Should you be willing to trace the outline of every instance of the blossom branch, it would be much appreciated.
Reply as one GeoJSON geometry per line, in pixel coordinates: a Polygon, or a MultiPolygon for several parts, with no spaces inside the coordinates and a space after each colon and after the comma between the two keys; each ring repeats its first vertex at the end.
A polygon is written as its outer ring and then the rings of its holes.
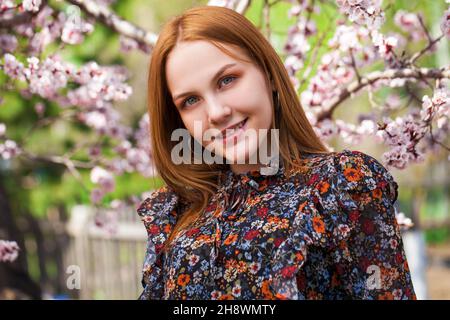
{"type": "Polygon", "coordinates": [[[316,42],[314,46],[313,51],[307,63],[305,63],[309,66],[305,72],[304,72],[300,82],[299,87],[302,87],[306,82],[309,78],[310,75],[313,70],[312,65],[316,65],[317,64],[318,56],[319,52],[323,45],[328,33],[332,29],[333,25],[330,23],[327,28],[321,35],[316,42]]]}
{"type": "Polygon", "coordinates": [[[93,17],[95,20],[99,21],[118,33],[122,35],[133,39],[140,43],[147,44],[151,49],[155,45],[158,37],[157,35],[149,32],[123,19],[117,15],[107,7],[99,4],[92,0],[66,0],[70,3],[77,6],[89,16],[93,17]]]}
{"type": "Polygon", "coordinates": [[[425,24],[421,15],[419,14],[416,15],[420,25],[424,32],[427,38],[429,43],[433,42],[433,40],[425,24]]]}
{"type": "Polygon", "coordinates": [[[79,161],[71,159],[65,156],[49,155],[37,155],[31,152],[22,149],[21,155],[28,159],[32,161],[40,161],[64,165],[69,168],[90,169],[94,168],[96,165],[96,163],[79,161]]]}
{"type": "Polygon", "coordinates": [[[350,47],[349,52],[351,59],[351,64],[352,68],[354,71],[357,78],[357,82],[360,83],[361,83],[361,76],[358,69],[356,65],[356,63],[352,48],[351,49],[350,47]]]}
{"type": "Polygon", "coordinates": [[[82,176],[81,178],[80,172],[76,169],[90,169],[95,168],[96,164],[92,162],[86,162],[74,160],[66,156],[36,155],[34,153],[22,149],[20,155],[21,156],[31,161],[38,161],[51,163],[65,166],[71,174],[82,186],[85,191],[89,193],[89,189],[84,182],[82,176]]]}
{"type": "Polygon", "coordinates": [[[445,145],[445,144],[440,141],[438,141],[435,137],[433,133],[433,129],[431,121],[430,120],[429,127],[431,140],[435,143],[439,145],[443,148],[450,152],[450,147],[445,145]]]}
{"type": "Polygon", "coordinates": [[[77,113],[73,110],[69,109],[67,109],[60,114],[53,116],[42,118],[35,122],[32,127],[31,126],[25,135],[25,137],[30,137],[33,132],[44,127],[52,124],[60,120],[69,120],[73,118],[77,113]]]}
{"type": "Polygon", "coordinates": [[[412,56],[408,62],[409,65],[414,65],[415,62],[428,51],[438,42],[444,37],[444,34],[441,34],[440,36],[433,40],[429,42],[427,46],[420,51],[416,53],[412,56]]]}
{"type": "Polygon", "coordinates": [[[32,19],[35,16],[46,6],[47,2],[46,0],[45,0],[40,3],[38,11],[26,11],[22,13],[15,15],[10,18],[2,18],[0,15],[0,29],[6,29],[11,28],[15,26],[27,23],[29,23],[32,19]]]}
{"type": "Polygon", "coordinates": [[[376,82],[382,80],[404,79],[411,78],[420,79],[424,78],[439,79],[450,79],[450,68],[440,69],[416,68],[407,68],[403,69],[389,69],[385,71],[376,71],[362,77],[360,81],[356,81],[352,83],[346,88],[341,91],[324,109],[318,116],[316,120],[321,121],[325,119],[330,118],[334,110],[343,102],[352,95],[364,88],[375,83],[376,82]]]}

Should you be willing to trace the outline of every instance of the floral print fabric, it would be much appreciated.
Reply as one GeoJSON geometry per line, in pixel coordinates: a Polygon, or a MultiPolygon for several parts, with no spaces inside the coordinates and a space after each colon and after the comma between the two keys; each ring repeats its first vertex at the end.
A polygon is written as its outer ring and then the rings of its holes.
{"type": "Polygon", "coordinates": [[[373,157],[358,151],[343,150],[326,154],[303,154],[300,168],[286,173],[282,165],[276,174],[265,176],[256,170],[238,175],[229,169],[221,176],[218,190],[199,219],[186,230],[179,232],[167,253],[161,250],[179,216],[187,206],[170,187],[165,186],[153,192],[139,207],[137,211],[145,225],[148,235],[147,250],[143,268],[142,283],[144,289],[139,299],[341,299],[416,299],[398,225],[395,216],[394,204],[398,195],[398,186],[388,171],[373,157]]]}

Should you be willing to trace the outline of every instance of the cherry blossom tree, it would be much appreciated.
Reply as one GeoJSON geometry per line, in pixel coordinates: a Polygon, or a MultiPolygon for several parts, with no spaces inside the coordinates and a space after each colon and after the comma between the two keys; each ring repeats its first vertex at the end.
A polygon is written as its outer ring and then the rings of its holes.
{"type": "MultiPolygon", "coordinates": [[[[245,15],[252,7],[262,4],[263,28],[271,41],[270,11],[278,5],[289,6],[285,18],[293,22],[285,32],[286,39],[280,54],[309,119],[324,142],[337,137],[349,144],[357,144],[364,138],[370,137],[387,148],[382,159],[387,166],[403,169],[416,162],[423,161],[428,153],[450,152],[448,144],[450,107],[448,80],[450,76],[450,66],[424,62],[426,58],[438,56],[440,44],[450,39],[450,9],[442,12],[437,35],[429,31],[434,21],[426,21],[421,12],[409,12],[403,9],[393,12],[392,1],[372,0],[263,0],[259,1],[213,0],[208,5],[225,6],[245,15]],[[355,98],[366,100],[371,110],[359,114],[357,124],[336,117],[337,110],[347,108],[355,98]],[[324,27],[322,18],[331,12],[337,13],[324,27]]],[[[20,1],[0,0],[0,83],[2,87],[1,108],[8,108],[2,97],[4,92],[17,92],[29,107],[37,119],[26,135],[13,138],[10,134],[11,124],[0,119],[0,156],[5,162],[17,164],[21,160],[59,165],[76,178],[84,190],[90,193],[90,200],[94,206],[120,211],[126,206],[136,206],[147,193],[105,203],[106,196],[115,190],[117,177],[127,173],[137,173],[145,177],[154,177],[155,173],[148,133],[149,119],[145,112],[136,127],[125,124],[120,113],[115,107],[117,103],[128,100],[133,93],[129,84],[130,72],[122,65],[101,65],[95,61],[88,61],[81,64],[65,59],[61,53],[67,48],[83,44],[99,26],[106,27],[119,37],[122,51],[139,50],[146,55],[150,54],[158,36],[118,16],[111,8],[112,1],[74,0],[60,1],[30,0],[20,1]],[[96,141],[81,141],[61,154],[38,153],[26,143],[29,136],[61,120],[76,124],[99,137],[104,137],[108,148],[96,141]],[[89,172],[93,188],[85,185],[80,172],[89,172]],[[47,105],[57,105],[57,115],[50,115],[47,105]],[[74,156],[79,152],[85,152],[84,161],[74,156]]],[[[0,260],[10,260],[14,258],[15,247],[11,242],[0,241],[0,260]]],[[[99,226],[108,225],[106,215],[96,219],[99,226]]],[[[411,222],[399,214],[400,221],[405,225],[411,222]]],[[[447,7],[450,1],[437,0],[447,7]]]]}

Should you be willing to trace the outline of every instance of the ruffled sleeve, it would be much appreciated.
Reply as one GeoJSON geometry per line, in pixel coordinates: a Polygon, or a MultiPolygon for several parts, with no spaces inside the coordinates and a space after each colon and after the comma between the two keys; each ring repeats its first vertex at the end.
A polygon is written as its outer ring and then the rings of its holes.
{"type": "Polygon", "coordinates": [[[338,204],[345,223],[350,227],[349,238],[344,242],[339,242],[333,253],[335,262],[336,283],[343,288],[349,298],[354,299],[416,299],[399,227],[396,221],[394,204],[398,196],[398,186],[389,171],[374,158],[364,153],[357,151],[344,150],[339,156],[335,157],[335,164],[336,172],[333,183],[338,204]]]}
{"type": "Polygon", "coordinates": [[[308,175],[306,182],[308,192],[302,194],[303,198],[296,210],[290,232],[287,238],[273,255],[270,287],[276,299],[308,299],[298,290],[296,277],[308,258],[308,251],[313,247],[323,250],[333,262],[330,278],[329,290],[335,290],[339,297],[350,299],[383,299],[388,298],[415,299],[413,287],[398,225],[396,221],[394,204],[398,196],[398,186],[390,174],[378,161],[364,153],[356,151],[346,150],[333,154],[308,175]]]}
{"type": "Polygon", "coordinates": [[[141,282],[144,289],[139,298],[141,300],[158,299],[162,299],[164,292],[164,288],[162,268],[163,259],[161,250],[177,220],[179,205],[179,197],[169,186],[164,186],[154,191],[139,206],[137,211],[147,231],[148,238],[145,257],[143,265],[141,282]]]}
{"type": "MultiPolygon", "coordinates": [[[[336,174],[336,169],[332,158],[325,156],[304,174],[303,181],[299,183],[301,192],[299,204],[296,208],[290,230],[286,238],[277,249],[273,255],[271,262],[272,267],[270,277],[269,286],[274,299],[302,300],[307,298],[303,292],[299,291],[297,283],[297,276],[307,260],[311,247],[318,247],[327,251],[337,246],[337,244],[349,237],[350,233],[349,221],[338,205],[333,183],[333,178],[336,174]]],[[[292,193],[298,193],[294,186],[292,193]]]]}
{"type": "Polygon", "coordinates": [[[314,232],[314,221],[322,220],[318,211],[306,199],[299,207],[291,227],[291,231],[286,240],[282,242],[273,255],[271,262],[271,271],[269,285],[271,291],[271,295],[274,299],[289,300],[303,300],[306,298],[298,289],[296,276],[304,264],[306,260],[309,246],[313,245],[316,241],[320,242],[323,238],[321,232],[314,232]]]}

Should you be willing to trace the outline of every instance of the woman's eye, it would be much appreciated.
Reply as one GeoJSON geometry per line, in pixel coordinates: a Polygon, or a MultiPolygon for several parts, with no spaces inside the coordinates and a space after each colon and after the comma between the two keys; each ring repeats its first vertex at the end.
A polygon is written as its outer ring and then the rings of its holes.
{"type": "Polygon", "coordinates": [[[225,84],[225,85],[232,82],[237,77],[232,76],[228,76],[223,78],[222,79],[220,82],[225,84]],[[228,81],[226,80],[230,80],[231,78],[231,81],[228,81]]]}
{"type": "Polygon", "coordinates": [[[183,107],[187,105],[189,105],[189,103],[187,102],[192,101],[190,102],[195,103],[195,97],[191,96],[192,97],[189,97],[183,101],[182,106],[183,107]],[[194,101],[191,100],[194,99],[194,101]]]}
{"type": "MultiPolygon", "coordinates": [[[[181,107],[182,108],[194,104],[196,101],[196,97],[192,96],[190,96],[182,102],[181,107]]],[[[238,77],[232,76],[227,76],[223,78],[220,81],[221,84],[227,85],[235,80],[238,77]]]]}

